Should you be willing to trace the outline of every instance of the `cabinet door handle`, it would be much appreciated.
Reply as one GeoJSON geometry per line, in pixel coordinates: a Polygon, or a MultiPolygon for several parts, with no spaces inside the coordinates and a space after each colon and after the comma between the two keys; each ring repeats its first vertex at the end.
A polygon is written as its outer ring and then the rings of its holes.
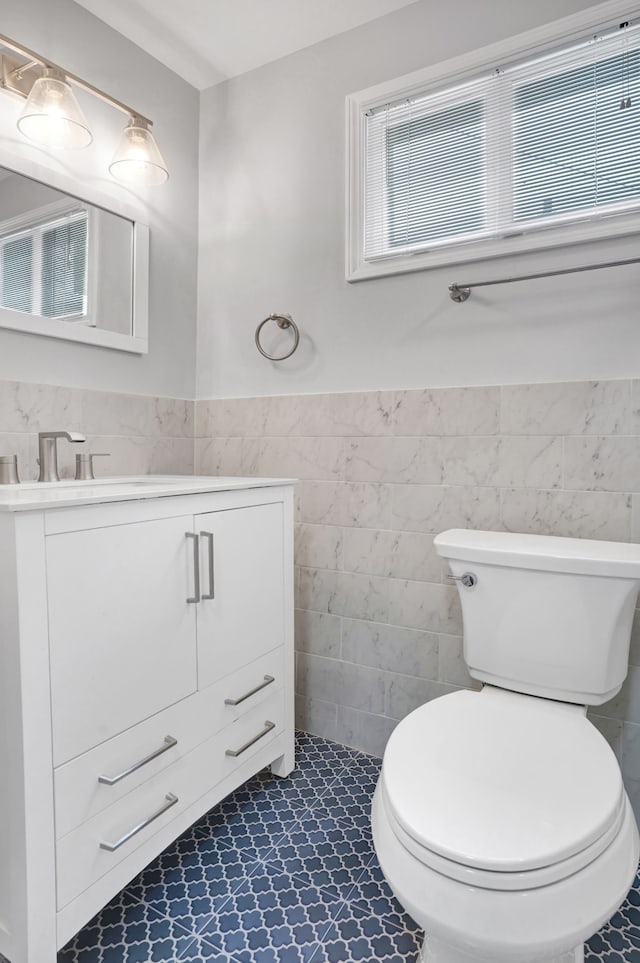
{"type": "Polygon", "coordinates": [[[225,699],[225,705],[236,706],[240,704],[275,681],[274,677],[267,675],[264,676],[264,681],[254,688],[249,691],[238,699],[231,699],[229,698],[225,699]]]}
{"type": "Polygon", "coordinates": [[[112,786],[141,768],[151,761],[177,745],[177,740],[168,734],[165,738],[162,746],[125,770],[114,776],[110,776],[102,775],[98,777],[98,782],[102,784],[112,786]]]}
{"type": "Polygon", "coordinates": [[[104,841],[100,843],[100,848],[109,852],[114,852],[140,832],[167,811],[179,801],[178,797],[169,792],[165,797],[165,803],[155,812],[130,830],[114,843],[104,841]]]}
{"type": "Polygon", "coordinates": [[[201,596],[202,600],[213,600],[215,596],[214,563],[214,533],[202,531],[200,534],[207,542],[208,546],[208,571],[209,589],[208,593],[201,596]]]}
{"type": "Polygon", "coordinates": [[[193,540],[193,555],[194,577],[194,595],[185,599],[189,603],[199,603],[201,599],[200,592],[200,570],[199,547],[199,536],[192,532],[185,532],[186,538],[193,540]]]}
{"type": "Polygon", "coordinates": [[[233,757],[238,757],[259,740],[265,736],[275,727],[275,723],[267,720],[264,725],[264,729],[254,737],[247,742],[238,749],[237,750],[227,749],[225,755],[233,757]]]}

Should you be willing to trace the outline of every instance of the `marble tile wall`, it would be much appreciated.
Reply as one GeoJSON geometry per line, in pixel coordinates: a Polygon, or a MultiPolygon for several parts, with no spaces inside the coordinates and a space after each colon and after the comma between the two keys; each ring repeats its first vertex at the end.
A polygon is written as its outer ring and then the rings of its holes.
{"type": "MultiPolygon", "coordinates": [[[[398,720],[423,702],[471,683],[462,659],[460,610],[455,589],[445,582],[445,569],[433,550],[433,534],[450,526],[509,530],[640,542],[640,380],[296,396],[196,402],[196,473],[291,476],[300,479],[297,491],[296,562],[297,566],[296,677],[298,723],[309,731],[379,755],[398,720]]],[[[620,695],[592,715],[620,758],[630,792],[640,812],[640,616],[634,632],[629,677],[620,695]]]]}
{"type": "MultiPolygon", "coordinates": [[[[422,702],[471,683],[462,659],[460,613],[455,589],[445,582],[446,571],[433,549],[433,534],[451,525],[640,541],[640,382],[627,381],[298,396],[194,402],[0,381],[0,454],[17,453],[23,481],[37,477],[37,431],[51,429],[81,430],[87,437],[86,450],[110,452],[111,457],[96,463],[99,476],[146,473],[199,473],[292,476],[297,478],[296,583],[297,708],[299,724],[310,731],[379,754],[397,721],[422,702]]],[[[620,758],[632,798],[640,812],[640,615],[634,631],[628,679],[620,695],[591,715],[620,758]]],[[[75,448],[60,442],[59,459],[62,477],[73,477],[75,448]]]]}
{"type": "MultiPolygon", "coordinates": [[[[112,476],[149,473],[191,474],[193,470],[194,403],[182,400],[74,389],[21,382],[0,381],[0,455],[17,453],[21,480],[26,481],[37,478],[37,432],[44,430],[77,430],[85,434],[87,441],[82,450],[109,453],[110,457],[95,461],[96,476],[112,476]]],[[[58,445],[58,458],[61,477],[74,477],[76,447],[61,440],[58,445]]]]}

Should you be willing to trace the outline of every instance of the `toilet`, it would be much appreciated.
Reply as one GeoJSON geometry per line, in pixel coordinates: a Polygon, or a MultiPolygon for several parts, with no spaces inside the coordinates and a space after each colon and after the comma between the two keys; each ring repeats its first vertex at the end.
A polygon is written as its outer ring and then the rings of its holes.
{"type": "Polygon", "coordinates": [[[633,882],[639,857],[638,831],[614,752],[586,716],[587,707],[602,704],[619,692],[627,672],[631,628],[640,580],[640,545],[508,533],[450,530],[435,537],[436,551],[448,561],[460,597],[464,627],[464,654],[470,675],[483,684],[480,691],[462,690],[424,704],[399,723],[388,742],[372,808],[373,839],[382,871],[399,902],[426,932],[420,958],[426,963],[580,963],[584,944],[619,907],[633,882]]]}

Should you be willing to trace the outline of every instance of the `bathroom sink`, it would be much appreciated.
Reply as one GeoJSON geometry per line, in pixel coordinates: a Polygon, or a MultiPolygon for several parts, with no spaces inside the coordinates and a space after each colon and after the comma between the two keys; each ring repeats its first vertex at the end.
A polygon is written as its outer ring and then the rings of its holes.
{"type": "Polygon", "coordinates": [[[69,490],[95,488],[105,489],[111,491],[129,489],[139,487],[159,486],[166,487],[168,480],[154,477],[150,477],[143,480],[133,479],[99,479],[54,483],[49,486],[45,486],[38,484],[29,485],[30,488],[38,488],[47,487],[55,489],[62,488],[69,490]]]}
{"type": "Polygon", "coordinates": [[[25,482],[12,486],[10,490],[29,490],[48,491],[92,488],[93,487],[103,487],[111,489],[122,487],[130,488],[140,486],[159,485],[166,486],[167,478],[163,476],[140,476],[133,478],[105,478],[81,480],[62,480],[58,482],[25,482]]]}

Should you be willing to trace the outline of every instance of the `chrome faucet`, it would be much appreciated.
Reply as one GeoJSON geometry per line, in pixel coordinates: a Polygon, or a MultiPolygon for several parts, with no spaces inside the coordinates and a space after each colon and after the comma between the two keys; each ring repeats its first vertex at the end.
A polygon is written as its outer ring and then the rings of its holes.
{"type": "Polygon", "coordinates": [[[38,436],[39,448],[39,482],[56,482],[60,480],[58,472],[57,457],[57,438],[63,438],[72,443],[82,443],[86,440],[84,436],[78,432],[58,431],[40,432],[38,436]]]}

